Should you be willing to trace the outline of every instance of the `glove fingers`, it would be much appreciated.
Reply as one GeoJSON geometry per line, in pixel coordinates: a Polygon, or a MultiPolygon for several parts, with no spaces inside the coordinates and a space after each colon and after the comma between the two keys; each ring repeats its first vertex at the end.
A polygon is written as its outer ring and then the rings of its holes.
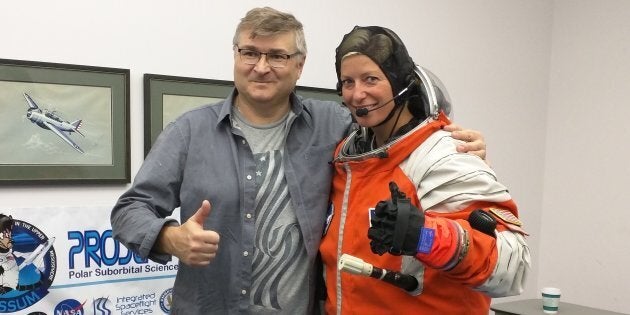
{"type": "Polygon", "coordinates": [[[387,213],[388,203],[390,202],[383,201],[379,201],[375,207],[375,213],[377,216],[384,215],[387,213]]]}
{"type": "Polygon", "coordinates": [[[388,247],[374,241],[371,241],[370,243],[370,247],[373,253],[383,256],[381,255],[385,254],[387,251],[388,253],[388,247]]]}
{"type": "Polygon", "coordinates": [[[379,255],[382,255],[390,250],[393,240],[393,233],[395,225],[397,212],[397,206],[390,201],[381,201],[376,205],[374,214],[371,219],[372,226],[368,231],[368,237],[370,240],[370,247],[373,252],[379,255]]]}
{"type": "Polygon", "coordinates": [[[386,230],[378,229],[373,227],[373,228],[368,229],[368,238],[371,239],[370,244],[371,251],[377,254],[382,255],[388,251],[391,245],[392,241],[392,235],[386,230]]]}
{"type": "Polygon", "coordinates": [[[384,240],[384,235],[383,230],[373,228],[369,228],[371,229],[368,229],[368,238],[379,242],[383,242],[384,240]]]}

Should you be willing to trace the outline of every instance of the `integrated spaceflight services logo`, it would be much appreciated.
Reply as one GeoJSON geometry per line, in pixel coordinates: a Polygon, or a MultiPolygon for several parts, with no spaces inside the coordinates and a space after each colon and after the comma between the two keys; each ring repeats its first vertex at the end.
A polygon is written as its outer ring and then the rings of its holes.
{"type": "Polygon", "coordinates": [[[55,238],[49,238],[40,230],[30,223],[15,219],[11,216],[0,213],[0,313],[11,313],[20,311],[34,305],[48,294],[48,289],[53,282],[57,268],[56,254],[53,245],[55,238]]]}
{"type": "Polygon", "coordinates": [[[99,298],[93,299],[92,308],[93,306],[93,314],[96,315],[111,315],[114,313],[111,311],[112,305],[113,303],[106,297],[103,297],[99,298]]]}

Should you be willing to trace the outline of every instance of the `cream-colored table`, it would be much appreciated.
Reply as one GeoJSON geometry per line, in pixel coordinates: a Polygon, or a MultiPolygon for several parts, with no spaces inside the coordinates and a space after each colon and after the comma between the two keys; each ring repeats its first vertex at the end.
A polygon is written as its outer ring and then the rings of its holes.
{"type": "MultiPolygon", "coordinates": [[[[491,306],[491,310],[495,312],[496,315],[539,315],[544,314],[542,307],[542,299],[528,299],[526,300],[522,300],[495,304],[491,306]]],[[[614,312],[568,303],[560,301],[558,315],[629,315],[627,314],[614,312]]]]}

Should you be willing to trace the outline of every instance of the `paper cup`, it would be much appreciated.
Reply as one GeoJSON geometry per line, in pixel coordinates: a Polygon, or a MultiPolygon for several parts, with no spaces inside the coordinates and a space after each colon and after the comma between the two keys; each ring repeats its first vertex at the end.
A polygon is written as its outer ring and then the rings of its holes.
{"type": "Polygon", "coordinates": [[[558,312],[559,302],[561,294],[561,290],[559,288],[547,287],[541,290],[542,296],[542,304],[544,313],[549,314],[555,314],[558,312]]]}

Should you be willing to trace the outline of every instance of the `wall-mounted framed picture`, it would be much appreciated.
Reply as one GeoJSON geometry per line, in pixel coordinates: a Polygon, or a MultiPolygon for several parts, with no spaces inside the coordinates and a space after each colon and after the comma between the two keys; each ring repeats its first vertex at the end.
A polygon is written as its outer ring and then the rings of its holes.
{"type": "MultiPolygon", "coordinates": [[[[232,91],[234,86],[233,81],[205,79],[154,74],[144,74],[144,94],[145,136],[144,141],[145,157],[159,134],[167,124],[185,112],[192,109],[203,105],[215,103],[226,98],[232,91]]],[[[335,90],[331,89],[297,86],[296,93],[304,97],[341,102],[341,98],[337,94],[335,90]]]]}
{"type": "Polygon", "coordinates": [[[130,182],[129,106],[129,69],[123,69],[19,60],[0,59],[0,144],[0,184],[63,183],[105,184],[130,182]]]}
{"type": "Polygon", "coordinates": [[[203,105],[215,103],[226,98],[233,89],[233,81],[228,81],[183,77],[154,74],[144,74],[144,141],[145,157],[149,152],[151,147],[164,127],[169,123],[185,112],[192,109],[203,105]]]}
{"type": "Polygon", "coordinates": [[[337,91],[333,89],[322,88],[302,86],[296,86],[296,94],[300,95],[306,98],[309,98],[321,100],[334,101],[338,103],[342,102],[341,96],[337,94],[337,91]]]}

